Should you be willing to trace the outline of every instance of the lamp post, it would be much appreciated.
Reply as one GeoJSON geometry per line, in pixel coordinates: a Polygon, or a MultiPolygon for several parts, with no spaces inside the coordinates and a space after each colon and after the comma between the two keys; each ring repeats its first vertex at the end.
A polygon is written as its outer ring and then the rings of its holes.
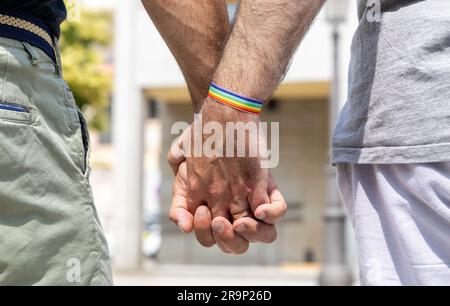
{"type": "MultiPolygon", "coordinates": [[[[345,234],[346,218],[341,204],[336,182],[336,169],[329,164],[326,169],[327,173],[327,192],[326,205],[324,213],[324,252],[321,272],[319,281],[320,285],[329,286],[344,285],[352,285],[352,275],[347,263],[345,234]]],[[[347,0],[328,0],[326,7],[326,18],[332,27],[333,55],[333,74],[332,95],[329,104],[329,126],[330,144],[335,126],[339,108],[340,90],[341,83],[340,82],[340,25],[346,21],[346,17],[348,6],[347,0]]]]}

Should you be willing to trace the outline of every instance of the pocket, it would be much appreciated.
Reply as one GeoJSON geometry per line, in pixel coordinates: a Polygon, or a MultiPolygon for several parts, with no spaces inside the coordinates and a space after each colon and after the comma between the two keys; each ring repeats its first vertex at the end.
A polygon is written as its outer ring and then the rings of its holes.
{"type": "Polygon", "coordinates": [[[8,122],[21,123],[30,124],[34,122],[35,118],[35,113],[30,107],[22,105],[15,103],[9,103],[4,101],[0,101],[0,120],[8,122]]]}
{"type": "Polygon", "coordinates": [[[17,83],[28,75],[26,72],[22,73],[17,72],[23,62],[18,62],[18,49],[0,45],[0,122],[9,122],[27,124],[33,123],[37,117],[37,112],[30,102],[30,97],[23,92],[24,85],[17,83]]]}
{"type": "Polygon", "coordinates": [[[90,162],[89,164],[90,152],[91,148],[90,147],[90,137],[87,123],[85,118],[83,114],[80,109],[77,108],[79,120],[80,122],[81,138],[83,149],[83,164],[82,171],[84,176],[89,177],[90,173],[90,162]]]}

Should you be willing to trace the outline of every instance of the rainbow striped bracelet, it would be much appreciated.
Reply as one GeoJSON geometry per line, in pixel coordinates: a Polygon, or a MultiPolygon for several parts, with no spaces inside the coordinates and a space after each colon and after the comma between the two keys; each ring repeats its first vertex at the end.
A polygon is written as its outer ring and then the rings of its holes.
{"type": "Polygon", "coordinates": [[[254,114],[260,114],[263,105],[263,101],[258,100],[243,96],[232,92],[219,86],[214,83],[211,83],[208,95],[208,97],[212,99],[217,102],[242,111],[254,114]]]}

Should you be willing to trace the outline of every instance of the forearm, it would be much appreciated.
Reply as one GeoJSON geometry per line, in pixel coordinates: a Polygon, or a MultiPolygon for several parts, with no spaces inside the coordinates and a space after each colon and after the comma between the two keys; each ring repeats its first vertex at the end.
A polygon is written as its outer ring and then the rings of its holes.
{"type": "Polygon", "coordinates": [[[225,0],[202,0],[188,1],[166,0],[141,0],[152,20],[174,56],[184,75],[191,95],[195,112],[199,110],[203,101],[207,95],[209,85],[217,65],[220,60],[225,43],[230,31],[230,26],[225,0]]]}
{"type": "Polygon", "coordinates": [[[222,59],[215,74],[214,79],[216,83],[236,92],[256,99],[267,100],[273,93],[283,78],[293,55],[299,43],[309,28],[325,0],[242,0],[239,9],[238,15],[230,37],[225,48],[222,59]]]}

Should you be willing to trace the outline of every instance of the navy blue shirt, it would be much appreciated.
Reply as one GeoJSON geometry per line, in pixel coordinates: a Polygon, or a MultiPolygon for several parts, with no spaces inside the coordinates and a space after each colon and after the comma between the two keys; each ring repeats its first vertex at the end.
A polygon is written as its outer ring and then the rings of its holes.
{"type": "Polygon", "coordinates": [[[63,0],[0,0],[0,13],[9,13],[14,16],[16,12],[19,15],[27,14],[40,19],[49,27],[53,35],[57,36],[59,39],[60,31],[60,24],[66,19],[67,13],[65,5],[63,0]]]}

